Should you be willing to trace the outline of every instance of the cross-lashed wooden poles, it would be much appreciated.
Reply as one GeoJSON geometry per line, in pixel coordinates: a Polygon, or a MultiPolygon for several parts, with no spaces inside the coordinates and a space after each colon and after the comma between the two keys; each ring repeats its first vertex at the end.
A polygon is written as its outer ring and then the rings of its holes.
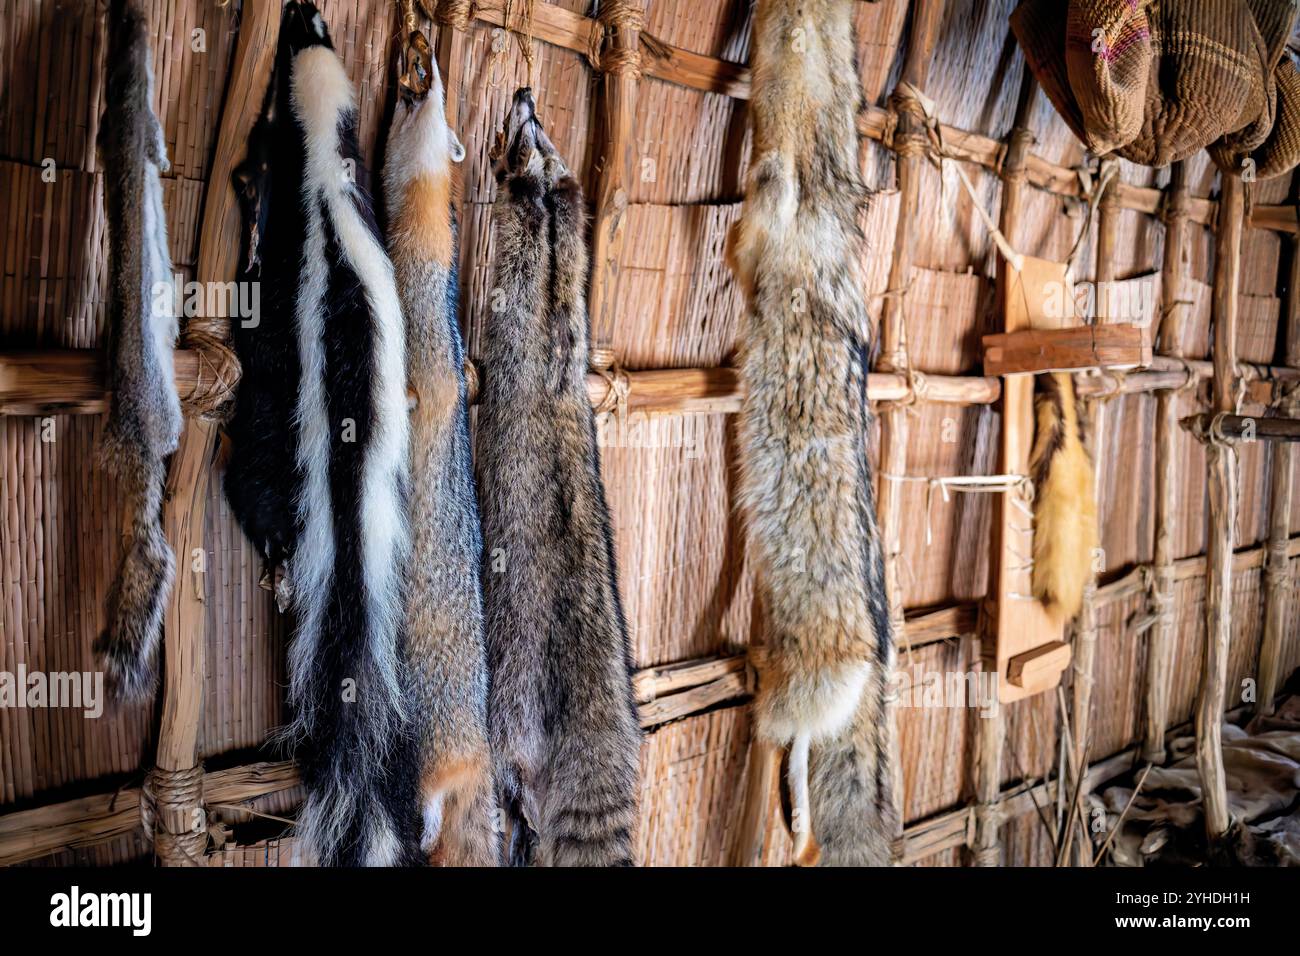
{"type": "MultiPolygon", "coordinates": [[[[1231,628],[1233,538],[1238,495],[1236,464],[1237,453],[1230,443],[1210,438],[1207,442],[1209,520],[1205,612],[1206,629],[1202,651],[1202,677],[1196,712],[1196,758],[1202,784],[1206,830],[1212,844],[1222,839],[1231,825],[1222,752],[1222,732],[1231,628]]],[[[1245,187],[1238,175],[1223,173],[1222,179],[1212,303],[1214,376],[1213,381],[1213,411],[1230,414],[1236,406],[1236,341],[1245,187]]]]}
{"type": "MultiPolygon", "coordinates": [[[[880,355],[876,370],[906,374],[912,372],[906,345],[907,290],[911,284],[917,238],[920,232],[919,212],[922,172],[927,162],[929,143],[923,108],[913,94],[903,95],[900,89],[895,95],[899,119],[893,142],[897,153],[897,176],[900,199],[887,294],[884,298],[880,328],[880,355]]],[[[889,612],[894,631],[901,632],[904,617],[902,584],[900,577],[902,500],[902,482],[883,479],[878,482],[878,515],[882,539],[889,612]]],[[[911,33],[900,82],[916,90],[924,90],[944,8],[943,0],[921,0],[913,4],[911,33]]],[[[881,412],[879,473],[884,476],[898,476],[907,473],[908,407],[896,404],[885,407],[881,412]]],[[[903,789],[895,701],[885,704],[884,731],[892,774],[892,799],[897,809],[901,838],[903,789]]]]}
{"type": "MultiPolygon", "coordinates": [[[[173,457],[167,481],[164,508],[164,531],[176,554],[177,575],[164,619],[164,661],[163,703],[155,765],[145,789],[153,805],[145,810],[154,821],[156,858],[165,865],[200,865],[206,841],[206,824],[202,809],[202,769],[198,762],[197,741],[202,708],[206,639],[205,576],[206,559],[204,533],[208,485],[218,424],[207,416],[188,415],[179,448],[173,457]]],[[[242,157],[247,137],[259,110],[276,49],[281,6],[272,0],[246,0],[242,9],[240,33],[226,97],[202,223],[196,277],[201,281],[227,281],[236,273],[240,212],[230,184],[232,170],[242,157]]],[[[183,344],[200,350],[222,348],[229,334],[228,321],[206,320],[199,326],[193,318],[182,333],[183,344]]]]}
{"type": "MultiPolygon", "coordinates": [[[[1178,391],[1164,390],[1157,393],[1155,483],[1155,537],[1152,597],[1157,617],[1150,631],[1145,674],[1142,760],[1159,765],[1165,761],[1165,745],[1174,630],[1174,585],[1175,537],[1178,525],[1177,485],[1178,391]]],[[[1174,164],[1165,199],[1164,217],[1166,228],[1161,280],[1162,284],[1160,319],[1155,333],[1159,342],[1176,355],[1181,353],[1179,332],[1189,310],[1184,299],[1184,280],[1189,271],[1190,242],[1189,191],[1185,161],[1174,164]]]]}
{"type": "MultiPolygon", "coordinates": [[[[1259,659],[1258,683],[1255,710],[1257,714],[1272,714],[1278,685],[1282,646],[1289,628],[1287,613],[1290,593],[1294,585],[1291,573],[1291,563],[1287,553],[1291,513],[1294,496],[1293,479],[1297,451],[1292,443],[1275,444],[1272,448],[1270,519],[1267,558],[1264,569],[1265,597],[1265,619],[1259,659]]],[[[1285,304],[1285,361],[1288,366],[1300,366],[1300,241],[1290,241],[1290,264],[1285,304]]],[[[1300,392],[1295,383],[1279,382],[1278,387],[1283,390],[1278,413],[1292,419],[1300,415],[1300,392]]]]}
{"type": "Polygon", "coordinates": [[[592,276],[589,297],[589,311],[593,344],[606,345],[612,341],[615,323],[615,297],[633,170],[634,138],[633,129],[640,64],[639,34],[644,20],[644,0],[602,0],[597,20],[605,31],[605,43],[602,50],[604,138],[598,177],[591,245],[592,276]]]}
{"type": "MultiPolygon", "coordinates": [[[[975,810],[975,831],[972,847],[976,866],[997,866],[1000,861],[1000,829],[1003,821],[1000,804],[1002,755],[1005,739],[1005,719],[1002,707],[998,706],[990,713],[972,709],[976,725],[975,810]]],[[[1018,230],[1028,186],[1026,162],[1033,139],[1029,123],[1038,88],[1032,73],[1026,67],[1020,90],[1014,123],[1010,134],[1002,172],[1002,199],[999,228],[1013,248],[1019,240],[1018,230]]],[[[999,259],[998,279],[1000,297],[1010,294],[1010,263],[999,259]]],[[[987,631],[980,636],[983,641],[995,641],[996,635],[987,631]]]]}

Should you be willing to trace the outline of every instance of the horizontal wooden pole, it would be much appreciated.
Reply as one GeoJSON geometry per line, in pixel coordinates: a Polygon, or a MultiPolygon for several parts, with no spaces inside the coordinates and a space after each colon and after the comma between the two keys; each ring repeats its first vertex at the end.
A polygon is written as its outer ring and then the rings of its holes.
{"type": "MultiPolygon", "coordinates": [[[[104,385],[103,352],[95,349],[52,349],[0,352],[0,415],[29,416],[64,414],[99,414],[107,411],[109,395],[104,385]]],[[[644,370],[618,373],[626,376],[628,411],[664,414],[731,413],[738,411],[743,396],[738,371],[730,367],[644,370]]],[[[1081,396],[1140,393],[1183,386],[1189,371],[1196,379],[1209,378],[1213,369],[1209,361],[1173,359],[1156,355],[1148,368],[1121,376],[1104,373],[1076,379],[1081,396]]],[[[917,381],[918,401],[966,405],[994,404],[1001,396],[1001,379],[991,376],[964,376],[921,373],[917,381]]],[[[902,401],[910,394],[908,376],[895,373],[871,373],[868,377],[868,397],[873,401],[902,401]]],[[[1238,362],[1238,374],[1249,384],[1300,380],[1300,369],[1238,362]]],[[[179,349],[175,354],[176,383],[182,395],[192,392],[202,371],[198,353],[179,349]]],[[[600,405],[611,387],[605,376],[594,372],[588,375],[588,392],[593,405],[600,405]]]]}
{"type": "Polygon", "coordinates": [[[1254,440],[1295,442],[1300,440],[1300,420],[1288,418],[1270,417],[1257,417],[1229,414],[1219,416],[1207,413],[1185,417],[1180,423],[1184,429],[1198,433],[1210,434],[1212,430],[1229,439],[1240,441],[1254,440]]]}
{"type": "MultiPolygon", "coordinates": [[[[107,411],[109,396],[105,387],[103,352],[95,349],[54,349],[0,352],[0,415],[98,414],[107,411]]],[[[731,367],[646,370],[617,373],[627,377],[627,410],[661,413],[733,413],[739,410],[742,396],[738,372],[731,367]]],[[[958,404],[992,404],[1000,396],[1000,382],[995,377],[928,375],[924,376],[925,400],[958,404]]],[[[875,401],[902,400],[910,393],[905,375],[871,373],[868,380],[868,397],[875,401]]],[[[179,349],[175,354],[176,384],[182,395],[192,391],[202,371],[197,353],[179,349]]],[[[588,375],[588,391],[594,406],[603,402],[611,386],[609,380],[595,372],[588,375]]]]}

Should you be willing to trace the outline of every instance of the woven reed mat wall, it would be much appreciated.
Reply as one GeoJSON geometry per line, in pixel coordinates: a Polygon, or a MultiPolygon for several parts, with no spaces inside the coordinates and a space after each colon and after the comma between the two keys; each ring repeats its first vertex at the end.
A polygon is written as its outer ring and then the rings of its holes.
{"type": "MultiPolygon", "coordinates": [[[[102,105],[103,5],[0,0],[0,337],[5,348],[100,345],[105,310],[105,235],[94,141],[102,105]],[[40,179],[46,158],[58,168],[53,184],[40,179]]],[[[745,102],[644,77],[638,85],[633,180],[614,300],[617,318],[606,345],[628,370],[721,365],[730,357],[743,304],[722,259],[726,229],[737,217],[749,147],[745,102]]],[[[638,667],[742,651],[758,624],[743,537],[732,507],[734,421],[712,414],[637,421],[638,438],[606,450],[604,461],[625,601],[638,667]]],[[[121,532],[115,487],[94,462],[102,421],[90,415],[0,419],[0,669],[86,670],[121,532]]],[[[243,760],[284,717],[284,626],[257,581],[262,570],[213,482],[207,514],[208,665],[200,743],[208,764],[243,760]]],[[[735,700],[647,734],[639,851],[648,864],[711,864],[725,861],[743,791],[750,729],[747,710],[735,700]]],[[[207,0],[151,0],[158,104],[173,165],[164,185],[174,261],[187,276],[194,267],[201,206],[208,174],[235,35],[235,8],[207,0]],[[204,30],[205,53],[190,49],[194,29],[204,30]]],[[[909,297],[908,343],[916,369],[953,374],[978,371],[981,334],[991,329],[994,254],[969,200],[952,175],[926,170],[919,218],[923,224],[909,297]]],[[[154,714],[138,709],[90,721],[68,711],[0,709],[0,813],[136,781],[153,754],[154,714]]],[[[513,41],[494,59],[492,27],[479,22],[455,39],[463,59],[449,83],[466,152],[462,218],[463,319],[474,355],[488,314],[493,184],[486,159],[496,122],[528,70],[513,41]]],[[[1023,62],[1009,44],[1006,18],[1015,0],[950,0],[926,91],[946,124],[1001,138],[1011,125],[1023,62]]],[[[923,486],[903,492],[903,581],[908,608],[977,601],[987,589],[991,500],[986,495],[927,501],[923,486]]],[[[1111,574],[1152,556],[1153,399],[1113,399],[1103,448],[1103,539],[1111,574]]],[[[975,728],[964,709],[904,707],[899,712],[906,818],[913,822],[961,806],[967,798],[975,728]]],[[[360,96],[362,152],[374,170],[388,98],[397,10],[389,0],[325,0],[320,4],[360,96]]],[[[534,84],[543,121],[592,196],[598,179],[600,80],[582,55],[538,42],[534,84]]],[[[1131,630],[1140,600],[1106,606],[1100,628],[1092,755],[1105,757],[1140,737],[1140,684],[1146,643],[1131,630]]],[[[931,476],[988,473],[996,464],[999,418],[992,408],[926,405],[911,424],[910,471],[931,476]]],[[[745,0],[651,0],[644,31],[679,48],[736,62],[748,59],[749,5],[745,0]]],[[[1272,360],[1278,321],[1279,237],[1248,229],[1243,257],[1242,357],[1272,360]]],[[[898,75],[909,5],[903,0],[857,5],[860,69],[866,103],[883,108],[898,75]]],[[[868,293],[884,293],[898,208],[891,151],[871,141],[863,147],[863,172],[882,191],[862,213],[868,293]]],[[[1051,695],[1012,705],[1007,716],[1004,780],[1037,779],[1053,768],[1058,715],[1051,695]]],[[[1084,223],[1079,206],[1032,189],[1026,203],[1025,252],[1064,258],[1084,223]]],[[[1187,718],[1194,691],[1202,584],[1193,578],[1177,586],[1178,641],[1170,719],[1187,718]]],[[[1197,444],[1181,436],[1179,555],[1204,550],[1204,456],[1197,444]]],[[[1211,234],[1197,228],[1192,248],[1191,314],[1180,347],[1191,357],[1207,356],[1211,234]]],[[[1164,230],[1154,217],[1126,211],[1120,229],[1121,278],[1158,269],[1164,230]]],[[[1268,450],[1254,445],[1243,454],[1242,546],[1266,537],[1268,450]]],[[[1238,576],[1232,679],[1245,675],[1258,648],[1258,571],[1238,576]]],[[[979,655],[973,638],[956,634],[902,656],[920,672],[968,670],[979,655]]],[[[1083,159],[1079,145],[1041,99],[1034,113],[1035,153],[1068,167],[1083,159]]],[[[1007,823],[1002,851],[1007,863],[1045,863],[1051,854],[1033,815],[1007,823]]],[[[136,834],[41,861],[117,864],[149,853],[136,834]]],[[[212,865],[282,865],[291,861],[292,838],[214,853],[212,865]]],[[[967,166],[981,203],[996,211],[1001,186],[994,174],[967,166]]],[[[766,837],[769,865],[788,860],[789,839],[775,821],[766,837]]],[[[1166,174],[1121,164],[1125,183],[1160,186],[1166,174]]],[[[1190,179],[1195,196],[1210,196],[1214,171],[1197,159],[1190,179]]],[[[1286,180],[1260,185],[1256,202],[1284,202],[1286,180]]],[[[258,802],[262,813],[292,813],[292,793],[258,802]]],[[[1300,633],[1283,650],[1284,673],[1300,663],[1300,633]]],[[[958,865],[962,852],[946,849],[923,864],[958,865]]],[[[1085,278],[1092,268],[1092,239],[1085,235],[1079,258],[1085,278]]],[[[563,0],[563,8],[586,13],[583,0],[563,0]]]]}

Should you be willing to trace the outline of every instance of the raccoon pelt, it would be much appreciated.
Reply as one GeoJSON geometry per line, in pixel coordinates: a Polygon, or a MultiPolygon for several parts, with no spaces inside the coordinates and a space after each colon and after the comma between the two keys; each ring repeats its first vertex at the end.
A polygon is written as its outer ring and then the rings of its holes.
{"type": "Polygon", "coordinates": [[[859,174],[856,120],[860,99],[850,0],[761,0],[754,23],[753,90],[754,155],[741,217],[728,241],[729,260],[747,296],[748,312],[740,343],[740,365],[746,391],[739,423],[740,503],[754,557],[767,621],[762,649],[752,657],[759,674],[755,730],[763,739],[790,749],[788,778],[799,864],[884,865],[896,823],[882,713],[895,651],[885,592],[882,552],[866,446],[869,423],[866,384],[869,369],[868,316],[858,272],[863,243],[857,217],[868,196],[859,174]]]}
{"type": "Polygon", "coordinates": [[[421,72],[423,97],[403,86],[388,135],[383,179],[388,217],[388,247],[406,320],[407,381],[416,399],[410,422],[410,475],[408,509],[412,538],[406,580],[406,636],[411,688],[408,696],[419,743],[419,784],[423,821],[422,848],[432,863],[449,866],[492,866],[498,861],[498,839],[493,823],[493,782],[486,721],[488,683],[479,574],[482,543],[470,445],[464,351],[458,322],[457,231],[455,212],[459,183],[454,164],[464,159],[464,148],[446,122],[443,87],[436,63],[414,51],[407,68],[421,72]]]}
{"type": "Polygon", "coordinates": [[[496,165],[494,306],[486,326],[482,358],[485,366],[476,430],[477,474],[484,535],[483,594],[490,672],[489,725],[502,801],[511,816],[508,849],[511,862],[541,865],[630,865],[636,812],[640,733],[632,695],[630,650],[617,584],[614,550],[592,412],[586,389],[589,332],[584,293],[587,264],[583,193],[539,123],[529,89],[516,92],[496,165]]]}
{"type": "Polygon", "coordinates": [[[1093,554],[1098,542],[1094,468],[1085,444],[1084,427],[1071,374],[1055,373],[1039,377],[1035,400],[1036,434],[1030,460],[1030,474],[1035,486],[1032,591],[1048,611],[1067,621],[1079,612],[1087,583],[1092,578],[1093,554]]]}
{"type": "Polygon", "coordinates": [[[128,703],[147,699],[156,687],[156,659],[163,617],[174,575],[174,557],[161,527],[161,508],[166,476],[166,457],[176,449],[183,421],[174,381],[173,350],[177,333],[173,280],[159,173],[169,168],[162,128],[152,109],[153,79],[146,18],[134,2],[114,0],[109,7],[110,40],[105,113],[99,134],[109,238],[108,375],[112,398],[100,450],[107,469],[116,476],[126,504],[129,538],[108,595],[107,626],[94,645],[114,698],[128,703]]]}
{"type": "MultiPolygon", "coordinates": [[[[274,91],[250,149],[254,184],[271,183],[265,221],[245,265],[260,260],[264,315],[243,342],[265,335],[241,385],[240,401],[255,412],[248,429],[266,428],[279,441],[286,421],[292,431],[293,460],[277,478],[292,508],[277,534],[254,542],[282,548],[293,624],[289,650],[289,702],[294,717],[284,736],[294,742],[307,793],[298,829],[309,856],[322,865],[388,865],[415,862],[418,837],[414,744],[406,716],[401,578],[408,538],[404,493],[408,437],[403,317],[392,270],[375,221],[357,145],[355,95],[321,17],[309,2],[289,2],[283,14],[274,91]],[[274,407],[287,390],[275,377],[290,372],[295,354],[299,374],[284,406],[274,407]],[[264,152],[259,136],[276,145],[264,152]]],[[[249,471],[226,483],[234,499],[263,503],[267,487],[248,488],[249,471]]],[[[263,463],[250,472],[270,480],[263,463]]]]}

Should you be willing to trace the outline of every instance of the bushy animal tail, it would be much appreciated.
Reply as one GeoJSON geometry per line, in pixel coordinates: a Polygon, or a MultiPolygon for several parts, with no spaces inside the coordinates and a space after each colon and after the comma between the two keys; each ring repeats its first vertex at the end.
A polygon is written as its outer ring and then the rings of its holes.
{"type": "Polygon", "coordinates": [[[754,89],[751,104],[755,144],[742,216],[729,239],[728,256],[750,306],[740,352],[746,395],[739,421],[740,495],[765,608],[764,644],[752,657],[759,676],[755,706],[756,736],[790,750],[787,775],[798,863],[836,865],[886,864],[895,823],[886,714],[886,685],[893,668],[894,640],[886,600],[882,550],[866,444],[871,419],[866,394],[870,323],[858,271],[863,240],[857,220],[868,195],[858,172],[855,119],[861,97],[853,58],[852,5],[834,0],[765,0],[757,6],[753,36],[754,89]],[[795,33],[815,37],[805,48],[788,43],[795,33]]]}
{"type": "Polygon", "coordinates": [[[161,528],[160,515],[165,478],[165,466],[160,458],[122,472],[128,513],[133,517],[130,538],[108,596],[107,627],[96,642],[95,651],[113,699],[130,704],[147,700],[155,690],[157,648],[162,629],[163,617],[174,575],[174,557],[161,528]]]}
{"type": "Polygon", "coordinates": [[[1084,442],[1084,429],[1071,374],[1057,373],[1040,378],[1040,390],[1036,397],[1036,436],[1030,459],[1031,476],[1035,485],[1035,524],[1032,585],[1034,595],[1054,614],[1067,621],[1079,612],[1084,591],[1092,575],[1093,555],[1098,539],[1093,465],[1084,442]]]}

